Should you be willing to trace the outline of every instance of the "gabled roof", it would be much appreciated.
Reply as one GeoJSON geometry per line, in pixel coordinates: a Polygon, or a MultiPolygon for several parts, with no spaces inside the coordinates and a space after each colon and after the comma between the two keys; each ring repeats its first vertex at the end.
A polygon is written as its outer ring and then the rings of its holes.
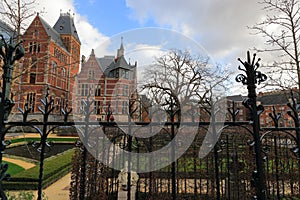
{"type": "Polygon", "coordinates": [[[55,30],[42,18],[38,15],[39,18],[43,26],[46,31],[48,36],[50,36],[52,40],[53,40],[58,44],[65,49],[67,49],[62,41],[59,33],[55,30]]]}
{"type": "Polygon", "coordinates": [[[70,13],[61,13],[60,17],[59,18],[53,28],[60,34],[70,34],[74,36],[76,40],[80,43],[80,40],[75,26],[74,23],[73,17],[70,16],[70,13]]]}
{"type": "Polygon", "coordinates": [[[103,72],[104,72],[109,65],[113,62],[114,62],[115,57],[113,56],[105,56],[101,58],[97,58],[97,61],[101,68],[103,72]]]}

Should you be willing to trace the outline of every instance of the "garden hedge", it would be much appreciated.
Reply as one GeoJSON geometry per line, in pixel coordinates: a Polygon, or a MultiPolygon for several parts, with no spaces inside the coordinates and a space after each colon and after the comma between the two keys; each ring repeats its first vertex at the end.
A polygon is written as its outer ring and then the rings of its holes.
{"type": "MultiPolygon", "coordinates": [[[[43,188],[47,187],[48,186],[59,179],[70,171],[71,167],[71,162],[74,151],[74,149],[70,149],[72,150],[65,151],[65,152],[49,158],[44,161],[44,169],[43,184],[43,188]]],[[[18,173],[12,176],[9,180],[10,181],[4,181],[3,184],[3,188],[9,190],[36,190],[38,186],[39,166],[39,164],[36,166],[18,173]]]]}

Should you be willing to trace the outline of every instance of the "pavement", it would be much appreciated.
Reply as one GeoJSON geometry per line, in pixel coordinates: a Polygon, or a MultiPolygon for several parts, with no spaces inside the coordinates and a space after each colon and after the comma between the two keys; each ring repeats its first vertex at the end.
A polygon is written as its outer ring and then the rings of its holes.
{"type": "Polygon", "coordinates": [[[45,194],[48,198],[48,200],[65,200],[69,199],[69,193],[71,177],[71,173],[69,173],[63,177],[45,189],[43,190],[45,194]]]}
{"type": "MultiPolygon", "coordinates": [[[[47,199],[48,200],[68,200],[69,198],[69,190],[70,186],[71,174],[69,173],[45,189],[43,189],[43,193],[46,195],[47,199]]],[[[10,191],[8,192],[12,195],[16,195],[20,192],[18,191],[10,191]]],[[[33,193],[35,196],[36,199],[37,197],[37,191],[33,191],[33,193]]]]}
{"type": "Polygon", "coordinates": [[[27,162],[22,160],[10,158],[4,157],[3,156],[2,160],[8,162],[13,163],[22,167],[26,170],[27,169],[31,168],[35,166],[35,164],[27,162]]]}

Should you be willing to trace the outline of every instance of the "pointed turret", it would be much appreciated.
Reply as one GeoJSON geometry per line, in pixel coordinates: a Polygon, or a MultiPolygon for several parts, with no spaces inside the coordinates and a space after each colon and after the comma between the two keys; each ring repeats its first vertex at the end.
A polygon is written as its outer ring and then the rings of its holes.
{"type": "Polygon", "coordinates": [[[71,35],[80,43],[79,37],[75,26],[74,24],[74,20],[72,16],[71,16],[69,12],[65,13],[61,13],[59,18],[53,28],[59,33],[59,34],[64,35],[66,34],[71,35]]]}
{"type": "Polygon", "coordinates": [[[120,47],[117,52],[117,58],[121,58],[119,57],[124,56],[124,50],[123,41],[123,37],[121,37],[121,42],[120,47]]]}
{"type": "Polygon", "coordinates": [[[72,65],[71,72],[72,76],[76,75],[77,74],[79,70],[80,54],[80,49],[81,43],[75,26],[73,16],[71,16],[70,11],[66,13],[61,13],[59,18],[55,24],[53,28],[60,36],[62,40],[64,45],[69,53],[73,54],[72,55],[70,62],[71,63],[75,63],[73,67],[72,65]]]}
{"type": "Polygon", "coordinates": [[[95,57],[94,49],[92,49],[90,56],[91,58],[91,56],[95,57]]]}

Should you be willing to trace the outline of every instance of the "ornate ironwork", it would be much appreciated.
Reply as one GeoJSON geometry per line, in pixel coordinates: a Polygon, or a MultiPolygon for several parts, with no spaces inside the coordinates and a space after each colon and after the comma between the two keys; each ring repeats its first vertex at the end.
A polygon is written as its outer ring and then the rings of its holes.
{"type": "MultiPolygon", "coordinates": [[[[91,89],[87,98],[88,99],[82,99],[81,103],[82,101],[81,113],[85,114],[84,115],[84,129],[81,133],[83,141],[83,144],[87,144],[88,143],[89,133],[90,133],[89,129],[89,125],[90,117],[93,112],[93,110],[91,110],[93,103],[94,105],[94,100],[90,98],[91,96],[91,89]]],[[[86,166],[87,154],[87,150],[85,146],[83,145],[81,145],[80,150],[81,148],[82,158],[81,168],[80,187],[79,198],[81,199],[85,199],[86,181],[86,166]]],[[[79,130],[80,132],[80,129],[76,129],[79,130]]]]}
{"type": "MultiPolygon", "coordinates": [[[[247,74],[239,74],[235,80],[248,86],[248,98],[243,102],[244,106],[250,110],[252,118],[250,122],[240,122],[235,119],[239,112],[234,107],[228,111],[233,121],[224,123],[224,128],[219,131],[212,129],[213,136],[222,132],[222,137],[209,155],[202,160],[197,157],[197,149],[200,145],[204,134],[199,131],[195,143],[186,153],[180,161],[174,162],[168,168],[145,175],[141,174],[141,181],[148,184],[139,184],[137,194],[143,198],[143,192],[149,191],[149,198],[156,198],[155,193],[163,193],[174,199],[180,199],[185,195],[193,195],[194,199],[202,198],[225,199],[249,198],[250,188],[245,184],[251,182],[257,191],[253,199],[266,199],[266,191],[268,186],[268,193],[272,192],[270,188],[274,188],[273,195],[279,199],[285,197],[278,191],[282,188],[277,184],[291,185],[290,188],[297,188],[296,181],[280,180],[280,150],[273,147],[284,146],[285,154],[293,152],[299,160],[299,118],[298,113],[300,106],[292,95],[291,101],[288,105],[291,110],[287,114],[294,119],[295,127],[286,130],[296,131],[296,135],[288,135],[297,142],[297,147],[293,144],[284,144],[284,139],[272,135],[268,142],[272,143],[267,151],[273,150],[274,156],[274,165],[268,167],[268,158],[264,159],[263,155],[262,140],[265,136],[260,136],[260,130],[259,117],[264,110],[263,105],[257,105],[256,94],[256,85],[266,80],[266,75],[258,71],[260,59],[256,60],[255,54],[251,60],[249,51],[246,63],[239,60],[245,68],[238,67],[247,74]],[[275,178],[269,177],[267,185],[265,176],[269,176],[275,174],[275,178]],[[248,175],[249,170],[252,175],[252,182],[248,175]],[[247,140],[250,148],[245,148],[247,140]],[[255,159],[255,163],[250,158],[255,159]]],[[[23,121],[14,124],[34,127],[39,133],[41,139],[39,143],[34,143],[40,152],[40,171],[39,178],[38,199],[41,199],[42,193],[44,153],[48,145],[52,145],[47,140],[49,134],[56,126],[70,126],[78,122],[68,122],[68,117],[72,111],[66,102],[66,107],[61,110],[64,118],[63,122],[49,122],[48,118],[54,108],[54,101],[49,95],[49,87],[45,96],[41,101],[43,106],[38,108],[43,116],[43,121],[36,123],[26,121],[31,110],[26,103],[23,109],[19,109],[23,116],[23,121]]],[[[82,111],[84,115],[83,121],[77,123],[82,127],[83,143],[76,145],[81,148],[82,158],[80,165],[80,199],[84,199],[90,191],[88,187],[92,177],[87,177],[86,169],[87,150],[83,145],[89,137],[90,131],[89,126],[97,124],[89,119],[93,111],[94,101],[89,98],[82,101],[82,111]]],[[[0,128],[1,137],[0,182],[9,176],[6,173],[8,165],[2,163],[2,154],[7,144],[4,140],[7,122],[5,122],[12,107],[12,98],[7,89],[11,86],[8,84],[4,85],[6,89],[1,93],[0,112],[1,123],[0,128]]],[[[124,143],[128,141],[128,151],[133,150],[139,152],[145,150],[144,144],[150,147],[150,151],[160,148],[165,144],[166,140],[162,132],[160,142],[153,137],[140,140],[137,146],[133,146],[133,136],[124,137],[124,143]]],[[[168,111],[170,117],[163,132],[167,132],[173,139],[179,126],[178,113],[180,113],[171,98],[167,104],[171,106],[168,111]]],[[[114,195],[118,189],[114,189],[115,173],[108,170],[109,175],[106,182],[112,185],[105,187],[107,195],[114,195]]],[[[104,128],[113,124],[113,113],[109,104],[106,110],[106,121],[96,123],[104,128]]],[[[295,168],[294,161],[299,162],[293,155],[293,164],[287,163],[290,167],[282,174],[299,174],[300,169],[295,168]]],[[[209,122],[190,123],[184,122],[179,125],[196,126],[200,128],[210,126],[209,122]]],[[[279,115],[273,109],[273,113],[269,115],[274,121],[276,131],[281,130],[278,126],[279,115]]],[[[7,70],[2,81],[7,82],[11,81],[7,76],[12,73],[7,70]]],[[[5,195],[1,186],[0,191],[1,199],[6,199],[5,195]]],[[[299,197],[300,191],[291,191],[291,195],[295,194],[299,197]]],[[[127,132],[131,133],[131,122],[128,118],[129,128],[127,132]]],[[[11,55],[15,56],[19,51],[17,47],[11,55]]],[[[130,198],[130,188],[126,196],[130,198]]],[[[218,111],[211,110],[211,115],[218,111]]],[[[128,184],[130,181],[130,174],[128,174],[128,184]]],[[[1,56],[5,52],[1,49],[1,56]]],[[[148,123],[138,122],[144,125],[148,123]]],[[[16,57],[8,60],[13,61],[16,57]]],[[[105,176],[104,171],[101,175],[105,176]]]]}
{"type": "Polygon", "coordinates": [[[0,181],[0,195],[1,199],[5,200],[7,199],[2,187],[2,180],[8,177],[6,173],[8,165],[2,163],[2,156],[6,147],[5,138],[6,131],[5,130],[5,123],[8,119],[8,117],[14,105],[13,98],[11,94],[11,85],[12,75],[14,67],[14,63],[18,60],[24,56],[24,49],[21,42],[14,44],[12,38],[9,43],[4,39],[3,35],[0,35],[0,53],[1,59],[4,64],[2,67],[3,71],[2,78],[2,90],[0,96],[0,141],[0,172],[1,176],[0,181]]]}
{"type": "Polygon", "coordinates": [[[292,111],[287,111],[287,114],[294,120],[296,136],[297,148],[296,146],[293,150],[293,152],[297,157],[299,161],[299,169],[300,167],[300,129],[299,131],[300,125],[300,121],[299,117],[300,105],[298,102],[297,104],[296,98],[294,96],[292,91],[291,90],[290,96],[291,102],[287,103],[287,105],[291,110],[292,111]]]}
{"type": "Polygon", "coordinates": [[[276,113],[276,110],[274,105],[272,108],[273,109],[272,113],[270,113],[268,114],[271,119],[273,120],[275,128],[278,128],[279,124],[279,119],[281,118],[282,114],[283,113],[276,113]]]}
{"type": "Polygon", "coordinates": [[[240,111],[240,109],[238,108],[236,108],[234,100],[232,103],[232,107],[231,108],[227,108],[228,111],[233,122],[236,122],[236,118],[238,114],[240,111]]]}
{"type": "Polygon", "coordinates": [[[248,50],[247,55],[247,61],[243,62],[239,57],[238,60],[239,61],[243,64],[244,68],[244,69],[239,66],[238,69],[245,72],[246,74],[247,75],[241,74],[237,75],[236,77],[236,81],[238,82],[242,82],[243,84],[252,87],[250,86],[255,86],[255,84],[259,84],[267,80],[267,76],[261,72],[257,70],[260,67],[259,62],[262,59],[258,58],[256,61],[256,54],[253,54],[253,58],[251,62],[250,53],[248,50]]]}
{"type": "Polygon", "coordinates": [[[252,180],[252,184],[256,190],[256,194],[253,198],[255,199],[264,200],[266,199],[266,195],[264,171],[261,142],[260,137],[260,131],[259,116],[264,110],[262,105],[257,106],[256,93],[256,84],[259,84],[267,79],[267,76],[259,71],[258,72],[260,58],[256,59],[256,54],[254,54],[251,61],[250,53],[248,50],[247,55],[247,61],[243,62],[241,59],[237,59],[243,64],[244,68],[239,66],[238,69],[245,72],[245,75],[241,74],[237,75],[236,80],[237,82],[241,82],[242,84],[247,85],[248,93],[248,99],[243,101],[243,105],[250,110],[252,117],[252,121],[254,144],[256,163],[256,170],[253,171],[252,180]]]}

